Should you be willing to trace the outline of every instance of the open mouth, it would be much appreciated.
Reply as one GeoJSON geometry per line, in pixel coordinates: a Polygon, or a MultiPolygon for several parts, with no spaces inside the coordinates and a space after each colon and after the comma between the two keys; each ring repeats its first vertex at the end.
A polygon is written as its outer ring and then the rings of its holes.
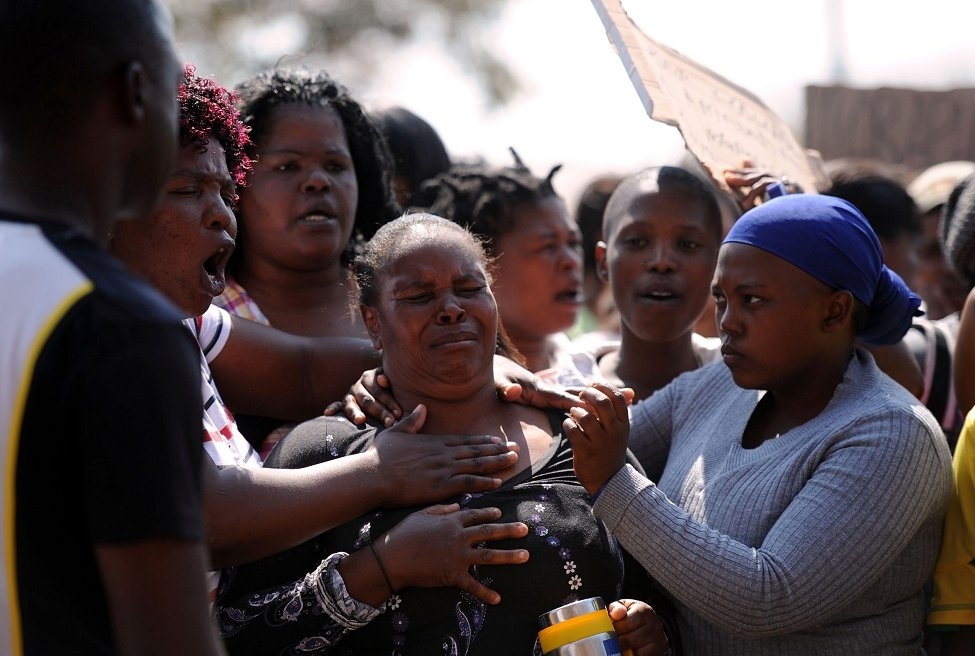
{"type": "Polygon", "coordinates": [[[559,291],[555,296],[555,300],[560,303],[580,303],[583,301],[581,291],[577,288],[576,288],[559,291]]]}
{"type": "Polygon", "coordinates": [[[322,213],[311,213],[303,216],[302,219],[304,222],[311,223],[323,223],[331,220],[335,220],[335,217],[322,213]]]}
{"type": "Polygon", "coordinates": [[[226,267],[233,250],[233,244],[226,244],[216,251],[208,258],[203,263],[203,270],[205,281],[205,285],[214,296],[218,295],[222,292],[225,285],[225,275],[226,267]]]}

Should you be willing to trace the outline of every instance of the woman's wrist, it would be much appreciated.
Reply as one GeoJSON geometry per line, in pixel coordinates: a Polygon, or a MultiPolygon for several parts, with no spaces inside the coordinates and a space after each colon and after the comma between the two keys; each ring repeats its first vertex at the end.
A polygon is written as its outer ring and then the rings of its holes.
{"type": "Polygon", "coordinates": [[[363,603],[378,607],[384,604],[394,592],[395,588],[391,585],[392,581],[387,581],[388,575],[384,574],[371,546],[366,545],[346,557],[338,566],[338,570],[350,595],[357,600],[363,603]]]}
{"type": "Polygon", "coordinates": [[[347,580],[341,572],[355,557],[343,552],[338,552],[327,557],[312,576],[318,589],[316,597],[320,602],[326,615],[334,619],[347,629],[354,630],[362,627],[384,611],[386,606],[382,601],[373,603],[353,593],[347,585],[347,580]]]}
{"type": "Polygon", "coordinates": [[[374,557],[391,596],[395,594],[396,590],[391,580],[388,572],[381,557],[376,543],[371,540],[369,542],[369,547],[374,556],[374,557]]]}

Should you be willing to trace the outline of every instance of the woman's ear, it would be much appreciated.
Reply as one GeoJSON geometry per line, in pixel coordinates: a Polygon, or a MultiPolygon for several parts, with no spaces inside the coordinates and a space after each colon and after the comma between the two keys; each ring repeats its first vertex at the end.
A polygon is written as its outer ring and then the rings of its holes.
{"type": "Polygon", "coordinates": [[[374,348],[377,352],[382,350],[381,333],[381,323],[376,309],[365,305],[360,305],[360,313],[363,318],[364,323],[374,348]]]}
{"type": "Polygon", "coordinates": [[[846,290],[838,290],[830,293],[827,299],[826,306],[826,310],[823,323],[824,328],[828,331],[834,331],[845,327],[849,327],[855,331],[853,315],[856,302],[852,294],[846,290]]]}
{"type": "Polygon", "coordinates": [[[595,252],[596,270],[598,278],[602,281],[609,281],[608,268],[606,260],[607,244],[603,241],[598,241],[595,247],[595,252]]]}

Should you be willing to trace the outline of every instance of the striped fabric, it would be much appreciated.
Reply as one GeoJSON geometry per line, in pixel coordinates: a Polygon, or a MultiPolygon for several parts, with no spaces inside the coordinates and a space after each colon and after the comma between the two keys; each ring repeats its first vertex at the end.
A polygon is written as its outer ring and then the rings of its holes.
{"type": "MultiPolygon", "coordinates": [[[[193,334],[200,346],[201,387],[203,402],[203,445],[205,451],[218,467],[236,466],[249,467],[261,467],[263,463],[261,458],[237,428],[233,415],[223,402],[215,383],[208,363],[215,359],[226,343],[231,331],[231,319],[229,313],[212,304],[202,316],[184,319],[184,324],[193,334]]],[[[209,591],[211,603],[215,601],[220,577],[220,571],[212,571],[209,576],[209,591]]]]}
{"type": "Polygon", "coordinates": [[[213,304],[227,311],[231,314],[270,326],[269,321],[255,301],[250,297],[245,288],[234,279],[228,275],[224,292],[213,300],[213,304]]]}
{"type": "Polygon", "coordinates": [[[237,465],[261,467],[262,460],[243,435],[238,430],[231,411],[226,407],[218,391],[208,364],[220,353],[230,335],[231,319],[226,311],[212,305],[203,316],[183,320],[199,342],[202,393],[204,404],[203,429],[204,448],[213,461],[220,467],[237,465]]]}

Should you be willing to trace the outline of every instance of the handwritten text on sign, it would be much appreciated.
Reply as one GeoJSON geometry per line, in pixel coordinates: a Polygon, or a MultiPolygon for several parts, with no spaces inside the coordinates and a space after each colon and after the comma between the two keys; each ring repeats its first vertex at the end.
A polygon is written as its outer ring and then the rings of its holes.
{"type": "MultiPolygon", "coordinates": [[[[785,122],[751,93],[644,34],[625,13],[619,0],[592,0],[608,35],[651,118],[677,127],[691,153],[716,174],[726,168],[738,168],[743,159],[750,159],[755,166],[763,168],[775,175],[787,175],[811,192],[825,185],[825,177],[820,168],[811,162],[807,153],[797,142],[785,122]]],[[[724,186],[723,180],[715,179],[719,185],[724,186]]]]}

